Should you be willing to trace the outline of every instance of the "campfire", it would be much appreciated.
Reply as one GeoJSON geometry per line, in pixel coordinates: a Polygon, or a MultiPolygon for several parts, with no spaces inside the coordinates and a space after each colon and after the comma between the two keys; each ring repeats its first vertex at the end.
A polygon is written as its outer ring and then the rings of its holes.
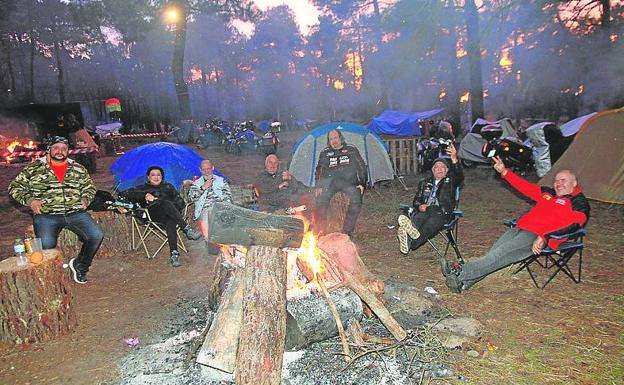
{"type": "Polygon", "coordinates": [[[19,153],[25,151],[31,151],[37,149],[37,143],[31,139],[27,138],[15,138],[11,141],[5,140],[4,142],[0,142],[0,158],[4,158],[5,163],[10,163],[14,161],[20,157],[19,153]]]}
{"type": "Polygon", "coordinates": [[[406,339],[407,333],[396,321],[385,306],[383,300],[384,283],[369,272],[360,258],[355,246],[347,235],[339,233],[328,234],[317,239],[298,218],[261,213],[227,205],[221,207],[218,203],[213,210],[216,221],[210,223],[210,241],[227,245],[221,247],[220,264],[230,269],[229,282],[222,295],[217,312],[196,360],[203,365],[208,373],[236,373],[237,382],[280,375],[284,350],[297,350],[339,334],[341,341],[342,355],[347,363],[352,360],[346,328],[354,341],[362,341],[362,333],[358,323],[368,308],[368,315],[375,314],[397,342],[406,339]],[[237,243],[245,246],[232,246],[237,243]]]}

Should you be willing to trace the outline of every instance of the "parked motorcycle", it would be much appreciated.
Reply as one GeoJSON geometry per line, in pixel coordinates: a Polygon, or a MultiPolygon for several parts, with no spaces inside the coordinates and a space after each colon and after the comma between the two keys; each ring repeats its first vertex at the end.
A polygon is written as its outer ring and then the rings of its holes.
{"type": "Polygon", "coordinates": [[[256,137],[256,149],[263,152],[266,155],[275,154],[279,145],[280,141],[277,133],[271,130],[261,135],[263,136],[256,137]]]}

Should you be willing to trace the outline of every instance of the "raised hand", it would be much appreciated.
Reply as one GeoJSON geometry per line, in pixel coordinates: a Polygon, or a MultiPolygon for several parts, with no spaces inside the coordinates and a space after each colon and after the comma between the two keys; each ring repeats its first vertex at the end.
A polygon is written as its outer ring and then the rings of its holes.
{"type": "Polygon", "coordinates": [[[501,157],[500,156],[496,156],[492,158],[494,162],[493,168],[499,173],[504,176],[506,173],[507,168],[506,167],[501,157]]]}
{"type": "Polygon", "coordinates": [[[457,150],[452,142],[451,144],[449,144],[446,151],[450,156],[452,163],[458,163],[457,150]]]}

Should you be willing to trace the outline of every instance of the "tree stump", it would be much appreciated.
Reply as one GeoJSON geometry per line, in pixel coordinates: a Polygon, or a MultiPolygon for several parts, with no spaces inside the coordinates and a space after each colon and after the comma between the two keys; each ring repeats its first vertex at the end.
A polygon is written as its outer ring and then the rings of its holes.
{"type": "MultiPolygon", "coordinates": [[[[131,230],[128,217],[124,214],[114,211],[102,211],[100,212],[89,212],[95,221],[101,225],[104,234],[104,238],[97,254],[98,257],[108,257],[113,256],[126,255],[132,251],[131,234],[131,230]]],[[[59,236],[57,248],[61,249],[64,255],[71,256],[77,256],[81,247],[81,243],[77,235],[68,230],[64,229],[59,236]]]]}
{"type": "Polygon", "coordinates": [[[37,265],[17,266],[15,257],[0,261],[0,343],[18,344],[40,342],[65,334],[72,330],[76,324],[76,316],[72,305],[72,294],[67,273],[63,268],[63,255],[59,250],[43,250],[44,257],[43,262],[37,265]]]}
{"type": "Polygon", "coordinates": [[[245,290],[243,301],[243,317],[237,359],[235,378],[237,384],[280,385],[286,330],[286,257],[282,251],[274,247],[266,246],[251,246],[247,252],[243,278],[245,290]]]}

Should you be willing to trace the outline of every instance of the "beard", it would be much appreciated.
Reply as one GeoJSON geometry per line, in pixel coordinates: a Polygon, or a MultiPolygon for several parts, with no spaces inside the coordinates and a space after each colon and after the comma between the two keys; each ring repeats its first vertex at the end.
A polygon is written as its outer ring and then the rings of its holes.
{"type": "Polygon", "coordinates": [[[64,162],[66,159],[67,161],[67,155],[60,153],[54,154],[56,155],[51,156],[51,159],[57,162],[64,162]]]}

